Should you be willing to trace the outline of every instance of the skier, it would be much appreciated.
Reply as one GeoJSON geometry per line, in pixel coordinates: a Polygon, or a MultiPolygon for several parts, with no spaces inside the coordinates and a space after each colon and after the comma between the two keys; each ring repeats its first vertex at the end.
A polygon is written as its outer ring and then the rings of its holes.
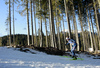
{"type": "Polygon", "coordinates": [[[69,42],[65,45],[71,44],[72,45],[71,54],[72,52],[72,57],[73,59],[77,59],[77,57],[75,55],[75,50],[77,46],[76,42],[74,40],[67,37],[66,36],[66,40],[69,42]]]}

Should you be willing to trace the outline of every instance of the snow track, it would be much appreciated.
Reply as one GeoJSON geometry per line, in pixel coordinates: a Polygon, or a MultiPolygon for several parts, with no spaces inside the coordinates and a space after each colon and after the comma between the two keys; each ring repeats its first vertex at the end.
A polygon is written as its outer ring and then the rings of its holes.
{"type": "Polygon", "coordinates": [[[37,54],[32,54],[28,52],[29,53],[21,52],[20,51],[13,49],[15,48],[0,47],[0,68],[100,68],[100,60],[98,59],[94,59],[91,57],[87,58],[86,56],[82,54],[81,57],[85,59],[83,61],[79,60],[72,60],[74,61],[66,60],[69,58],[65,58],[60,56],[51,55],[48,55],[44,53],[40,52],[30,49],[30,50],[35,53],[37,54]]]}

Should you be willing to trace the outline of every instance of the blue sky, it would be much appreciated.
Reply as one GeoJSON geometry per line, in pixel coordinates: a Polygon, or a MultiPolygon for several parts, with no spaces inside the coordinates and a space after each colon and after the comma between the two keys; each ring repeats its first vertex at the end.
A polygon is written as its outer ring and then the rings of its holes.
{"type": "MultiPolygon", "coordinates": [[[[7,26],[6,26],[6,23],[5,23],[8,15],[8,11],[9,9],[8,8],[9,6],[8,5],[5,5],[5,0],[0,0],[0,4],[1,6],[0,6],[0,38],[1,36],[4,36],[9,34],[9,31],[6,31],[7,26]]],[[[22,16],[17,12],[18,11],[17,6],[15,5],[15,34],[27,34],[27,19],[26,19],[26,16],[22,16]]],[[[65,28],[67,30],[67,22],[64,23],[65,28]]],[[[45,27],[43,22],[43,31],[45,33],[45,27]]],[[[30,22],[30,34],[31,34],[31,21],[29,21],[30,22]]],[[[39,28],[38,24],[37,25],[36,27],[39,28]]],[[[38,23],[38,20],[35,21],[38,23]]],[[[77,25],[80,25],[77,23],[77,25]]],[[[78,28],[81,28],[78,26],[78,28]]],[[[48,27],[48,30],[49,30],[49,27],[48,27]]],[[[13,30],[12,30],[12,33],[13,33],[13,30]]],[[[65,18],[66,21],[66,18],[65,18]]],[[[12,8],[11,9],[12,9],[12,8]]],[[[77,18],[77,17],[76,17],[77,18]]],[[[78,22],[78,21],[77,21],[78,22]]],[[[13,22],[12,23],[13,23],[13,22]]],[[[13,25],[13,24],[12,24],[13,25]]],[[[49,25],[48,25],[49,26],[49,25]]]]}
{"type": "Polygon", "coordinates": [[[0,36],[8,35],[7,34],[6,27],[7,27],[5,23],[6,19],[8,15],[8,9],[7,11],[8,7],[8,6],[5,5],[5,1],[4,0],[0,0],[0,5],[1,3],[0,10],[0,36]]]}
{"type": "MultiPolygon", "coordinates": [[[[26,16],[22,16],[16,11],[18,11],[17,6],[15,3],[15,34],[27,34],[27,21],[26,16]]],[[[8,14],[9,7],[8,9],[9,5],[5,5],[5,0],[0,0],[0,4],[3,6],[0,6],[0,20],[1,18],[0,23],[0,29],[1,27],[0,32],[0,37],[3,36],[10,34],[9,33],[9,31],[6,31],[7,25],[6,27],[6,22],[5,24],[8,14]]],[[[11,22],[12,26],[12,31],[11,29],[12,32],[11,33],[13,34],[13,19],[11,22]]],[[[38,20],[36,20],[37,24],[36,23],[37,31],[39,27],[38,24],[38,20]]],[[[30,26],[29,24],[30,28],[30,35],[31,33],[31,22],[29,19],[30,26]]],[[[45,32],[45,28],[44,27],[45,27],[43,22],[43,31],[45,32]]],[[[12,9],[12,8],[11,7],[11,9],[12,9]]],[[[34,24],[33,23],[33,25],[34,25],[34,24]]]]}
{"type": "MultiPolygon", "coordinates": [[[[5,0],[0,0],[0,5],[3,5],[1,6],[0,7],[0,37],[3,36],[10,34],[9,33],[9,31],[6,31],[7,25],[6,27],[6,22],[5,24],[8,14],[8,9],[9,11],[8,7],[10,6],[6,5],[5,4],[5,0]]],[[[15,7],[15,34],[27,34],[27,23],[26,16],[22,16],[17,12],[18,10],[16,4],[15,7]]],[[[31,33],[31,23],[29,20],[30,24],[30,35],[31,33]]],[[[43,31],[45,32],[44,26],[43,27],[43,31]]],[[[37,23],[39,22],[37,21],[36,21],[37,23]]],[[[38,28],[38,23],[37,26],[38,28]]],[[[13,34],[13,29],[12,32],[13,34]]],[[[42,24],[44,25],[44,23],[42,24]]],[[[12,21],[12,23],[13,23],[13,22],[12,21]]],[[[13,27],[13,24],[12,25],[13,27]]]]}
{"type": "Polygon", "coordinates": [[[4,36],[2,35],[6,34],[5,27],[5,22],[7,11],[6,13],[7,9],[8,8],[4,5],[4,3],[5,5],[4,0],[0,0],[0,5],[1,3],[0,10],[0,36],[4,36]]]}
{"type": "MultiPolygon", "coordinates": [[[[8,7],[10,6],[6,5],[5,4],[5,0],[0,0],[0,5],[3,5],[1,6],[0,7],[0,36],[3,36],[8,34],[10,32],[6,31],[6,27],[7,28],[5,21],[6,23],[6,21],[8,14],[8,9],[9,11],[8,7]]],[[[27,28],[26,16],[21,16],[17,11],[16,13],[17,9],[15,7],[15,33],[18,34],[27,34],[27,29],[24,28],[27,28]]],[[[13,29],[12,32],[13,34],[13,29]]],[[[12,25],[13,25],[13,24],[12,23],[12,25]]]]}

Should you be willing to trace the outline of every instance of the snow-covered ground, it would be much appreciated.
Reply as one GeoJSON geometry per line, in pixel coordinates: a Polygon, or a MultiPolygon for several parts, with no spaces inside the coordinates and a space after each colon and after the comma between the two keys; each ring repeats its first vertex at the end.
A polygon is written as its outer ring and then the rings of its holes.
{"type": "Polygon", "coordinates": [[[37,54],[32,54],[29,52],[27,53],[16,50],[14,48],[0,47],[0,68],[100,68],[100,59],[93,59],[93,57],[87,57],[87,56],[82,54],[79,56],[85,60],[68,60],[69,58],[62,57],[60,56],[50,55],[44,54],[46,53],[36,51],[31,49],[31,51],[35,52],[37,54]]]}

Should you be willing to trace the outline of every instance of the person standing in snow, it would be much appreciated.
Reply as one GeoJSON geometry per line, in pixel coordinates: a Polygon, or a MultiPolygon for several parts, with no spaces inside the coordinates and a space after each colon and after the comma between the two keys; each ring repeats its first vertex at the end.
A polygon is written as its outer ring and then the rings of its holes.
{"type": "Polygon", "coordinates": [[[72,54],[72,58],[77,59],[75,55],[75,50],[77,46],[76,42],[74,41],[76,40],[71,39],[68,37],[66,37],[66,40],[69,42],[65,45],[71,44],[72,46],[71,52],[72,54]]]}

